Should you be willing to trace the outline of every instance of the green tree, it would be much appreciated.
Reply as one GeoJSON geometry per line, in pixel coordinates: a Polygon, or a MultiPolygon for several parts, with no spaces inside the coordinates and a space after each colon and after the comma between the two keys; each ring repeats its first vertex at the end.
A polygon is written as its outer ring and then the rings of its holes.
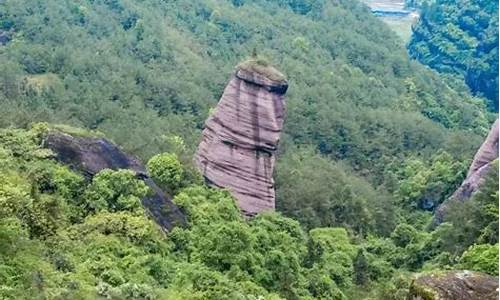
{"type": "Polygon", "coordinates": [[[354,282],[358,285],[364,285],[368,282],[369,278],[368,274],[369,268],[368,262],[362,249],[359,249],[357,254],[353,262],[354,278],[354,282]]]}
{"type": "Polygon", "coordinates": [[[90,212],[109,211],[113,212],[122,211],[142,211],[141,200],[147,193],[148,189],[145,183],[136,178],[134,172],[129,170],[120,170],[116,171],[105,169],[94,176],[91,183],[84,193],[83,198],[83,205],[86,210],[90,212]]]}
{"type": "Polygon", "coordinates": [[[391,238],[396,246],[404,248],[405,247],[409,244],[417,241],[418,235],[417,231],[413,226],[406,224],[399,224],[391,234],[391,238]]]}
{"type": "Polygon", "coordinates": [[[483,272],[490,274],[494,276],[498,276],[499,272],[498,260],[499,256],[499,248],[498,244],[493,245],[487,244],[483,244],[479,245],[474,245],[464,252],[460,259],[459,266],[466,269],[483,272]]]}
{"type": "Polygon", "coordinates": [[[148,171],[151,177],[156,181],[163,187],[167,189],[172,192],[176,191],[179,187],[182,179],[183,173],[183,168],[176,155],[168,153],[164,153],[153,156],[148,162],[147,167],[148,171]]]}
{"type": "Polygon", "coordinates": [[[422,13],[418,23],[413,28],[413,35],[408,47],[411,56],[441,72],[459,74],[474,93],[488,98],[488,106],[492,109],[498,110],[498,2],[492,1],[469,0],[457,2],[452,2],[443,0],[431,1],[429,5],[422,6],[422,13]]]}

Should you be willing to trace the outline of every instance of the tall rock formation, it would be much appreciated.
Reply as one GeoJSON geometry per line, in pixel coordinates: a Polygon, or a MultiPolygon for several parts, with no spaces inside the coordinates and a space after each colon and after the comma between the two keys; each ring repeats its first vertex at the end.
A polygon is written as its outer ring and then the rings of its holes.
{"type": "Polygon", "coordinates": [[[477,192],[484,179],[491,167],[494,160],[498,159],[499,155],[499,120],[497,119],[493,125],[487,137],[475,155],[472,163],[468,171],[466,178],[458,189],[454,192],[452,196],[440,205],[437,210],[435,219],[436,223],[440,223],[444,216],[447,207],[450,201],[463,201],[472,197],[475,192],[477,192]]]}
{"type": "Polygon", "coordinates": [[[275,209],[275,200],[274,182],[272,177],[275,161],[275,155],[283,125],[285,114],[285,95],[288,85],[283,75],[271,66],[254,60],[250,60],[238,65],[213,113],[206,122],[201,141],[195,156],[195,162],[209,184],[228,189],[237,200],[240,208],[245,215],[253,215],[264,210],[275,209]]]}

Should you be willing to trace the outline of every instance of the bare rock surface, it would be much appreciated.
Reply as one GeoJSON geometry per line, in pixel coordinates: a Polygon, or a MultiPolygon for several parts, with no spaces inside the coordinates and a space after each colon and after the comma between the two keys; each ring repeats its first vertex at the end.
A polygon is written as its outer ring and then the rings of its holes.
{"type": "Polygon", "coordinates": [[[467,174],[466,178],[457,190],[453,194],[453,195],[439,206],[436,212],[435,221],[437,223],[441,222],[446,212],[447,207],[451,201],[465,201],[472,197],[478,190],[493,163],[499,156],[499,120],[497,119],[493,125],[486,139],[476,153],[467,174]]]}
{"type": "Polygon", "coordinates": [[[410,287],[409,299],[412,300],[498,300],[498,277],[494,277],[483,273],[467,271],[450,271],[445,273],[422,275],[413,281],[410,287]]]}
{"type": "Polygon", "coordinates": [[[263,65],[253,61],[248,61],[239,65],[230,80],[215,110],[206,122],[201,141],[194,159],[196,164],[209,184],[228,189],[237,200],[240,208],[245,215],[252,215],[265,210],[275,209],[275,200],[274,182],[272,177],[275,161],[275,155],[283,125],[285,114],[285,98],[284,98],[288,85],[283,75],[271,66],[263,65]]]}
{"type": "Polygon", "coordinates": [[[143,205],[157,223],[165,230],[169,230],[176,226],[182,226],[187,223],[185,217],[178,207],[173,203],[169,196],[164,193],[148,176],[145,168],[138,159],[125,153],[114,144],[104,138],[74,136],[63,132],[51,131],[46,137],[44,141],[44,146],[52,150],[56,155],[57,160],[84,174],[87,178],[91,178],[100,171],[104,169],[129,169],[134,171],[139,179],[143,180],[151,189],[151,193],[142,200],[143,205]]]}
{"type": "Polygon", "coordinates": [[[477,172],[485,166],[491,163],[491,162],[499,157],[499,120],[497,119],[493,125],[486,139],[477,152],[469,169],[467,177],[473,176],[477,172]]]}

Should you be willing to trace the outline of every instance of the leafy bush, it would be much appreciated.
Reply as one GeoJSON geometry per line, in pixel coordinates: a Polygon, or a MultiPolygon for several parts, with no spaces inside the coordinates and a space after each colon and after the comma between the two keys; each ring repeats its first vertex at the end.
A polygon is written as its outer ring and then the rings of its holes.
{"type": "Polygon", "coordinates": [[[105,169],[96,174],[83,196],[85,209],[90,212],[109,211],[113,212],[124,211],[142,211],[141,198],[147,194],[148,188],[143,181],[137,179],[134,172],[130,170],[122,170],[116,171],[105,169]]]}
{"type": "Polygon", "coordinates": [[[464,252],[461,257],[459,262],[459,266],[465,269],[483,272],[496,276],[498,276],[499,272],[499,267],[498,263],[499,259],[499,244],[492,245],[488,244],[481,244],[479,245],[474,245],[464,252]]]}
{"type": "Polygon", "coordinates": [[[183,173],[183,168],[176,155],[168,153],[164,153],[153,156],[148,162],[147,167],[148,171],[151,177],[156,181],[163,187],[168,189],[170,191],[174,191],[178,189],[180,185],[182,179],[183,173]]]}

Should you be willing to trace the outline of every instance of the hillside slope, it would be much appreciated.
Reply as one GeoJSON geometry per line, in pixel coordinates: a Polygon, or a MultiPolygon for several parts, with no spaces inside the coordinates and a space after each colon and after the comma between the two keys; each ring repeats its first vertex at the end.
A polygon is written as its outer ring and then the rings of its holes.
{"type": "Polygon", "coordinates": [[[287,93],[287,116],[280,144],[275,179],[278,210],[300,221],[305,228],[342,226],[355,236],[365,237],[371,234],[389,236],[399,223],[410,222],[422,231],[431,212],[454,190],[464,177],[468,163],[489,128],[491,119],[482,100],[471,96],[463,84],[445,80],[436,73],[409,59],[396,36],[361,3],[349,0],[327,1],[293,0],[280,1],[208,0],[145,0],[140,2],[129,0],[7,0],[0,3],[0,29],[10,37],[0,48],[0,126],[26,127],[33,121],[63,123],[102,131],[117,144],[145,161],[159,152],[175,152],[187,166],[199,141],[204,122],[220,97],[227,79],[237,63],[253,54],[266,58],[286,74],[290,87],[287,93]]]}
{"type": "MultiPolygon", "coordinates": [[[[161,154],[147,162],[147,170],[103,170],[90,178],[52,159],[56,154],[42,145],[53,145],[53,134],[62,134],[45,124],[36,124],[29,129],[0,129],[0,299],[121,299],[125,300],[182,299],[202,300],[239,299],[245,300],[314,299],[382,299],[405,300],[410,292],[423,292],[412,284],[413,272],[427,270],[460,269],[475,270],[498,276],[498,216],[491,215],[494,208],[498,211],[498,196],[493,195],[498,189],[498,172],[487,178],[486,189],[480,191],[477,198],[467,202],[468,207],[458,209],[454,217],[433,232],[419,231],[409,224],[399,224],[389,237],[355,234],[350,229],[336,226],[306,230],[297,221],[273,212],[260,214],[251,219],[243,218],[235,200],[225,191],[205,186],[195,180],[185,180],[187,169],[170,154],[161,154]],[[165,233],[159,229],[163,222],[154,217],[150,219],[140,201],[151,196],[147,181],[142,181],[148,174],[164,188],[176,186],[173,202],[186,214],[188,224],[165,233]],[[180,176],[163,177],[164,173],[156,171],[175,169],[180,176]],[[463,250],[477,240],[482,245],[473,245],[462,255],[463,250]],[[467,230],[462,229],[464,217],[469,220],[467,230]]],[[[476,274],[489,280],[467,282],[467,290],[483,287],[486,282],[489,289],[495,290],[487,276],[476,274]]],[[[453,291],[458,288],[445,282],[437,282],[440,288],[453,291]]],[[[94,157],[105,160],[109,152],[94,152],[94,157]]],[[[432,286],[434,275],[418,284],[432,286]]],[[[74,146],[71,140],[61,141],[60,146],[74,146]]],[[[74,167],[75,161],[62,160],[74,167]]],[[[84,130],[72,129],[80,133],[90,134],[84,130]]]]}
{"type": "Polygon", "coordinates": [[[462,0],[458,1],[435,1],[430,5],[422,6],[422,15],[418,23],[414,28],[412,38],[408,46],[410,55],[432,68],[445,73],[457,74],[463,78],[474,94],[483,95],[488,101],[488,106],[493,110],[498,111],[498,41],[498,1],[488,0],[462,0]]]}
{"type": "MultiPolygon", "coordinates": [[[[241,1],[205,0],[195,3],[188,1],[144,1],[139,4],[132,1],[46,1],[25,0],[2,2],[0,20],[4,30],[13,31],[12,40],[0,49],[2,66],[2,99],[16,105],[15,115],[9,108],[2,118],[3,125],[28,123],[32,119],[54,119],[105,131],[118,141],[146,156],[155,148],[154,138],[169,130],[185,137],[198,138],[198,131],[210,107],[214,105],[233,66],[256,48],[258,53],[271,58],[289,77],[291,86],[288,131],[296,141],[314,142],[324,153],[331,153],[338,158],[348,157],[347,148],[363,146],[351,136],[375,140],[366,130],[373,128],[377,132],[397,127],[410,134],[409,122],[372,125],[371,116],[388,114],[394,111],[408,119],[419,120],[421,131],[437,131],[432,136],[447,131],[442,127],[484,130],[488,128],[480,104],[463,91],[450,89],[437,75],[409,62],[395,36],[361,4],[349,1],[323,2],[285,1],[282,7],[271,0],[252,3],[241,1]],[[119,134],[127,124],[127,138],[119,134]],[[141,134],[147,122],[149,135],[141,134]]],[[[365,152],[377,150],[365,145],[365,152]]],[[[397,133],[395,139],[404,133],[397,133]]]]}

